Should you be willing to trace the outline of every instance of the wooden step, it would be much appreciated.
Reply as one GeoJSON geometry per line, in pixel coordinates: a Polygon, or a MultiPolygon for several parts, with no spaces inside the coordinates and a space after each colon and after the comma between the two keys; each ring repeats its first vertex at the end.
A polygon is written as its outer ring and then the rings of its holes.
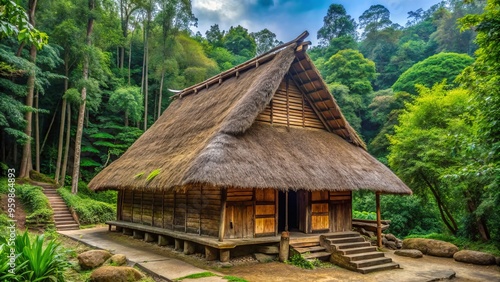
{"type": "Polygon", "coordinates": [[[325,240],[335,245],[337,244],[350,243],[361,242],[365,242],[365,240],[363,237],[357,236],[359,237],[353,237],[335,238],[326,238],[325,240]]]}
{"type": "Polygon", "coordinates": [[[328,252],[325,251],[321,252],[307,253],[302,255],[305,259],[309,260],[316,259],[324,260],[329,258],[331,254],[328,252]]]}
{"type": "Polygon", "coordinates": [[[354,243],[347,243],[337,244],[333,245],[335,246],[337,250],[343,250],[347,249],[363,247],[368,247],[372,245],[368,242],[356,242],[354,243]]]}
{"type": "Polygon", "coordinates": [[[345,255],[345,257],[349,258],[351,262],[352,261],[357,261],[370,259],[384,257],[384,253],[376,251],[375,252],[363,253],[353,254],[349,255],[345,255]]]}
{"type": "Polygon", "coordinates": [[[308,252],[312,252],[323,251],[325,250],[325,248],[321,246],[312,246],[310,247],[294,248],[295,250],[296,251],[301,254],[308,252]]]}
{"type": "Polygon", "coordinates": [[[353,254],[370,252],[377,251],[377,248],[374,246],[370,246],[366,247],[363,247],[353,248],[338,250],[341,254],[345,255],[349,255],[353,254]]]}
{"type": "Polygon", "coordinates": [[[319,245],[319,241],[315,242],[306,242],[296,243],[290,244],[291,247],[295,249],[299,248],[310,247],[317,246],[319,245]]]}
{"type": "Polygon", "coordinates": [[[357,271],[364,274],[373,272],[378,271],[394,269],[399,268],[399,264],[392,262],[390,263],[389,263],[378,265],[367,267],[359,268],[355,271],[357,271]]]}
{"type": "Polygon", "coordinates": [[[381,257],[379,257],[377,258],[368,259],[356,261],[351,261],[350,264],[354,266],[354,267],[358,269],[361,268],[384,264],[393,262],[391,258],[381,257]]]}
{"type": "Polygon", "coordinates": [[[338,238],[355,237],[359,237],[360,235],[358,232],[348,231],[344,232],[338,232],[330,234],[322,235],[326,238],[333,239],[338,238]]]}

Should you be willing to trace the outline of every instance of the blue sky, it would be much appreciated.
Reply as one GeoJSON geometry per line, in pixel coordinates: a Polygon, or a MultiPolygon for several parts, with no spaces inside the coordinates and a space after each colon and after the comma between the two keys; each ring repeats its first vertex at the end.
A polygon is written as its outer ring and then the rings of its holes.
{"type": "Polygon", "coordinates": [[[305,0],[301,1],[287,0],[192,0],[193,11],[198,20],[198,28],[191,28],[195,31],[199,31],[204,35],[211,25],[216,24],[223,30],[227,30],[232,26],[240,25],[246,28],[251,32],[255,32],[267,28],[276,34],[279,40],[286,42],[293,39],[306,29],[310,34],[308,39],[315,45],[317,32],[323,24],[323,18],[326,14],[329,6],[334,3],[343,5],[348,13],[357,21],[359,16],[372,5],[380,4],[385,6],[391,13],[391,20],[404,26],[407,21],[407,13],[421,8],[425,10],[441,0],[421,0],[417,1],[391,0],[382,0],[374,1],[370,0],[328,1],[305,0]]]}

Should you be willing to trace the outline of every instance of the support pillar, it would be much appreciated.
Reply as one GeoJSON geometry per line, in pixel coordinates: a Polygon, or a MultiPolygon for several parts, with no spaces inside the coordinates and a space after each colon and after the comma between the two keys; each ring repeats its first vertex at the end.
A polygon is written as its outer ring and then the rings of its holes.
{"type": "Polygon", "coordinates": [[[122,234],[125,235],[133,236],[131,235],[133,235],[133,231],[131,229],[127,228],[123,228],[122,230],[122,234]]]}
{"type": "Polygon", "coordinates": [[[381,218],[380,199],[380,192],[376,192],[376,208],[377,226],[377,245],[379,248],[382,247],[382,233],[381,218]]]}
{"type": "Polygon", "coordinates": [[[223,262],[229,262],[230,258],[230,250],[226,249],[220,249],[219,253],[220,255],[220,261],[223,262]]]}
{"type": "Polygon", "coordinates": [[[186,255],[190,255],[194,253],[195,253],[195,244],[192,242],[188,241],[184,241],[184,248],[183,253],[186,255]]]}
{"type": "Polygon", "coordinates": [[[147,242],[152,242],[156,241],[155,235],[151,233],[146,232],[144,235],[144,241],[147,242]]]}
{"type": "Polygon", "coordinates": [[[133,233],[133,238],[136,239],[142,239],[140,240],[144,239],[144,233],[142,231],[134,230],[133,233]]]}
{"type": "Polygon", "coordinates": [[[174,250],[177,251],[183,251],[183,241],[179,239],[176,238],[174,244],[174,250]]]}
{"type": "Polygon", "coordinates": [[[205,257],[207,261],[212,261],[217,259],[217,249],[207,246],[205,246],[205,257]]]}
{"type": "Polygon", "coordinates": [[[161,246],[166,246],[171,244],[171,242],[170,238],[164,235],[159,235],[158,238],[158,245],[161,246]]]}
{"type": "Polygon", "coordinates": [[[225,234],[225,229],[226,207],[227,193],[227,189],[225,188],[224,187],[221,191],[221,208],[219,226],[219,241],[222,242],[224,238],[225,234]]]}
{"type": "Polygon", "coordinates": [[[289,232],[287,231],[283,231],[281,235],[280,245],[279,250],[279,260],[282,262],[288,260],[289,254],[289,232]]]}

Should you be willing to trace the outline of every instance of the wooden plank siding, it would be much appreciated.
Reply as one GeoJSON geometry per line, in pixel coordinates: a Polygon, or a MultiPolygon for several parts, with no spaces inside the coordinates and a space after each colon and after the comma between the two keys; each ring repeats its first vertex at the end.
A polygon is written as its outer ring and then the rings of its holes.
{"type": "Polygon", "coordinates": [[[331,191],[329,197],[330,207],[330,216],[331,220],[330,225],[330,231],[333,232],[351,231],[352,227],[352,191],[347,191],[335,192],[331,191]]]}
{"type": "Polygon", "coordinates": [[[305,98],[293,80],[284,78],[269,105],[259,115],[256,120],[262,122],[289,126],[311,128],[327,130],[321,120],[312,108],[309,102],[305,98]]]}
{"type": "Polygon", "coordinates": [[[319,232],[330,231],[329,201],[329,191],[312,191],[311,194],[311,232],[319,232]]]}
{"type": "Polygon", "coordinates": [[[277,214],[277,191],[272,189],[255,189],[255,236],[274,236],[277,231],[277,222],[276,218],[277,214]]]}
{"type": "Polygon", "coordinates": [[[199,187],[190,187],[186,192],[159,192],[155,193],[136,191],[123,191],[121,203],[121,220],[124,221],[138,223],[148,226],[152,226],[172,230],[202,235],[217,236],[218,231],[220,207],[220,189],[213,187],[199,187]]]}

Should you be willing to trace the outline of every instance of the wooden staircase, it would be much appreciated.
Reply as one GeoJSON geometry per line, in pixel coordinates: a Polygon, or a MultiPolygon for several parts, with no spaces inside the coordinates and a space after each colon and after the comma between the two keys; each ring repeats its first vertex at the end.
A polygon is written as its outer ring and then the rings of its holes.
{"type": "Polygon", "coordinates": [[[291,239],[290,243],[291,253],[294,254],[299,254],[306,259],[310,261],[317,259],[325,261],[329,260],[331,254],[326,251],[325,247],[321,246],[319,241],[319,237],[308,237],[304,238],[297,238],[291,239]]]}
{"type": "Polygon", "coordinates": [[[61,231],[64,230],[75,230],[79,229],[79,224],[76,222],[64,201],[59,195],[56,190],[52,185],[48,184],[42,185],[39,183],[36,185],[43,187],[43,192],[47,197],[52,208],[54,213],[54,220],[56,229],[61,231]]]}
{"type": "Polygon", "coordinates": [[[320,237],[320,245],[325,248],[325,250],[331,253],[330,261],[338,265],[351,270],[365,274],[371,272],[399,268],[399,264],[394,263],[391,258],[386,258],[383,252],[378,251],[376,247],[367,242],[358,232],[340,232],[321,236],[320,237]]]}

